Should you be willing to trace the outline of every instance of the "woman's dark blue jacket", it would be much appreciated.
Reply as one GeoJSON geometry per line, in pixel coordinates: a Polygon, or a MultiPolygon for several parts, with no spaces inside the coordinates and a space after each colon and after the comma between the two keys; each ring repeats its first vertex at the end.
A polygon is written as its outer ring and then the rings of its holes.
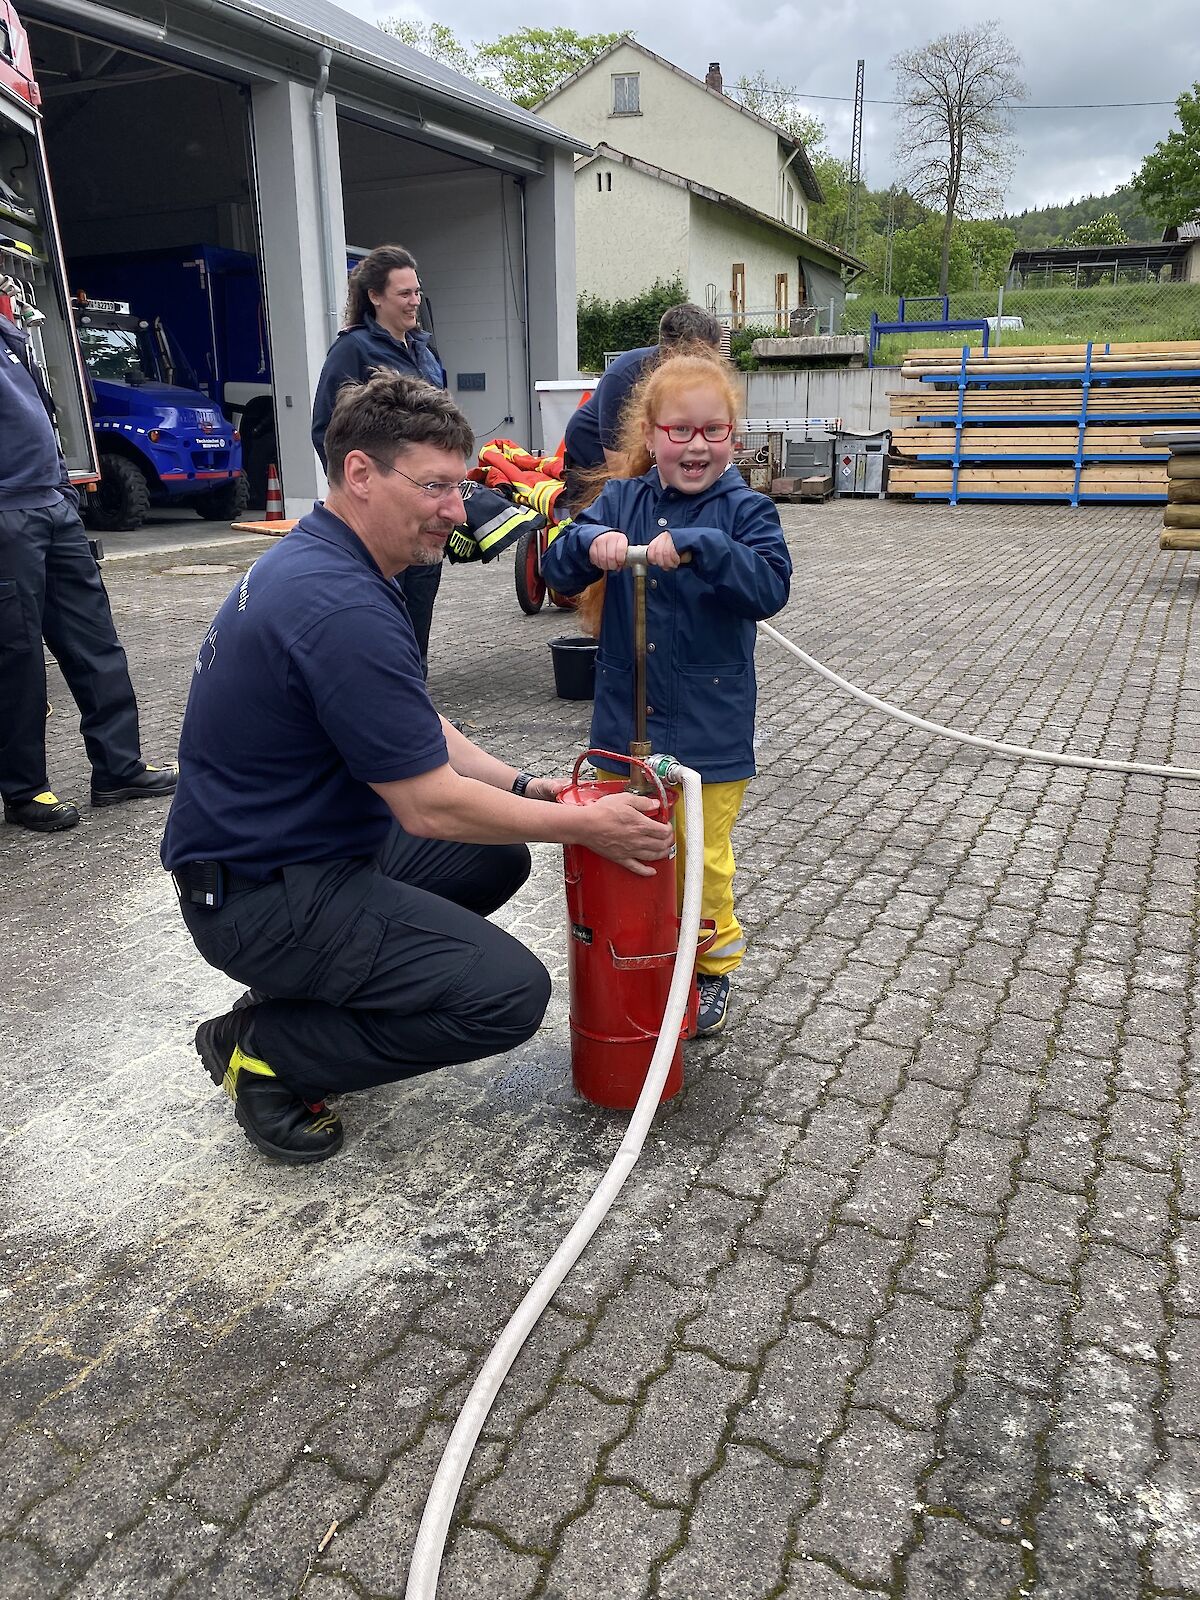
{"type": "Polygon", "coordinates": [[[323,467],[326,463],[324,439],[340,387],[348,380],[363,381],[375,367],[389,368],[425,381],[438,388],[446,388],[446,371],[430,345],[431,335],[422,329],[413,330],[405,341],[398,340],[379,325],[373,313],[368,311],[362,324],[341,330],[328,353],[319,378],[313,407],[312,438],[323,467]]]}
{"type": "MultiPolygon", "coordinates": [[[[640,478],[610,480],[596,501],[553,538],[542,565],[547,584],[566,595],[579,593],[600,575],[587,557],[591,543],[605,528],[621,530],[633,545],[647,545],[660,531],[669,530],[677,550],[691,554],[691,563],[672,572],[651,567],[647,579],[647,727],[655,752],[672,754],[711,783],[752,777],[756,684],[753,661],[757,621],[778,613],[788,601],[792,566],[775,506],[767,497],[750,490],[732,465],[709,489],[695,495],[663,487],[656,467],[640,478]]],[[[591,740],[594,747],[625,753],[634,735],[632,577],[625,571],[608,574],[599,645],[591,740]]]]}

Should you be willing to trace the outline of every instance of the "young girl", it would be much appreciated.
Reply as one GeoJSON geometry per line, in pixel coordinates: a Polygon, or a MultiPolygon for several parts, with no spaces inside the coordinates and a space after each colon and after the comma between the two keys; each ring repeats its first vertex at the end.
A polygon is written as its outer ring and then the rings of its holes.
{"type": "MultiPolygon", "coordinates": [[[[755,773],[753,742],[756,684],[754,671],[755,623],[779,612],[788,600],[792,566],[776,510],[769,498],[748,489],[731,461],[738,393],[719,357],[689,352],[666,359],[636,390],[626,410],[621,442],[629,476],[610,480],[593,503],[553,538],[542,564],[547,583],[564,594],[578,594],[604,573],[591,743],[596,747],[625,753],[634,735],[632,577],[621,569],[628,545],[647,546],[647,729],[655,752],[671,754],[702,777],[705,852],[702,915],[717,921],[713,947],[699,958],[700,1034],[717,1033],[725,1024],[731,974],[742,961],[746,943],[734,910],[731,836],[748,780],[755,773]]],[[[682,849],[677,862],[682,892],[682,849]]]]}

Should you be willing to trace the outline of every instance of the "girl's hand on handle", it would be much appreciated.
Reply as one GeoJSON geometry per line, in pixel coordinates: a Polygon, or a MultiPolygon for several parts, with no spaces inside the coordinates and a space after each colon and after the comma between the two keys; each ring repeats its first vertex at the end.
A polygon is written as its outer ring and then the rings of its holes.
{"type": "Polygon", "coordinates": [[[589,558],[594,566],[604,572],[616,572],[623,566],[628,543],[626,536],[618,530],[607,530],[597,536],[589,548],[589,558]]]}
{"type": "Polygon", "coordinates": [[[647,546],[646,555],[647,562],[664,570],[676,570],[681,564],[682,558],[674,543],[669,531],[664,531],[656,536],[647,546]]]}

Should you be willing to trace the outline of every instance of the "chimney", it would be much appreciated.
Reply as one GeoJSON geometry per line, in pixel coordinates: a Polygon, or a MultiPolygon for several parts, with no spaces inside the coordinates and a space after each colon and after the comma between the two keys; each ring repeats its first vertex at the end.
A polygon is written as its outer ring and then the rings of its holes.
{"type": "Polygon", "coordinates": [[[718,93],[723,93],[723,79],[719,62],[710,62],[705,81],[706,86],[718,93]]]}

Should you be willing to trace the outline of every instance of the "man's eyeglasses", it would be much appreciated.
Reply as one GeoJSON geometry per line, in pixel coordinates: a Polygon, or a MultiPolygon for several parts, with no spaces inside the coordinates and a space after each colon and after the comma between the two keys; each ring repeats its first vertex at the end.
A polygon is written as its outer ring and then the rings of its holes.
{"type": "Polygon", "coordinates": [[[394,473],[402,477],[433,501],[444,499],[452,494],[461,495],[465,486],[465,480],[452,482],[439,480],[423,483],[418,482],[398,468],[380,460],[364,451],[377,466],[386,471],[394,473]]]}
{"type": "Polygon", "coordinates": [[[702,435],[705,441],[714,444],[728,440],[733,430],[733,422],[720,423],[712,422],[701,426],[693,427],[686,424],[655,425],[657,429],[666,433],[671,442],[678,444],[689,444],[697,435],[702,435]]]}

